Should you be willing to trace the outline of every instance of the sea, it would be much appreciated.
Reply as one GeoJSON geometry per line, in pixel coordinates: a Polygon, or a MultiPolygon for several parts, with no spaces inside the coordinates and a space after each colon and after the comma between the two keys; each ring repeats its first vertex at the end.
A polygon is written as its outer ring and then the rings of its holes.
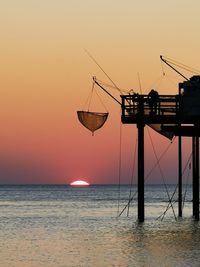
{"type": "Polygon", "coordinates": [[[184,205],[182,218],[178,218],[177,191],[176,185],[167,185],[167,187],[160,185],[145,185],[145,222],[140,224],[137,220],[137,187],[125,185],[93,185],[86,187],[72,187],[68,185],[0,185],[0,267],[7,267],[129,267],[163,267],[169,267],[200,266],[200,225],[192,216],[192,186],[183,187],[183,193],[184,205]],[[170,198],[173,205],[169,205],[170,198]]]}

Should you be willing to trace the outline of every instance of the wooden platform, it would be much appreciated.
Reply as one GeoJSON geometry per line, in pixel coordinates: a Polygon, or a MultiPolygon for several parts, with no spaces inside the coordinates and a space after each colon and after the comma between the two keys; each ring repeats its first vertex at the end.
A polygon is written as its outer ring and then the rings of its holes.
{"type": "Polygon", "coordinates": [[[178,197],[179,217],[182,217],[182,159],[181,136],[192,136],[192,143],[193,181],[193,215],[196,220],[199,220],[199,151],[200,121],[200,104],[199,97],[192,97],[189,95],[159,95],[152,103],[152,99],[147,95],[132,94],[121,96],[122,103],[121,105],[122,109],[121,120],[123,124],[137,124],[138,134],[138,221],[143,222],[145,218],[144,201],[144,163],[145,159],[144,154],[144,128],[146,124],[151,125],[152,128],[159,126],[159,130],[158,132],[162,134],[164,131],[172,133],[172,138],[175,134],[179,136],[178,155],[179,160],[178,173],[178,180],[179,190],[178,197]]]}
{"type": "Polygon", "coordinates": [[[150,104],[149,105],[149,100],[148,95],[142,95],[135,94],[131,95],[121,95],[122,103],[122,113],[121,117],[122,123],[127,124],[136,124],[141,122],[141,121],[145,124],[200,124],[200,115],[195,115],[194,113],[186,112],[184,106],[183,107],[184,98],[183,96],[175,95],[160,95],[156,105],[157,105],[156,110],[152,108],[150,104]]]}

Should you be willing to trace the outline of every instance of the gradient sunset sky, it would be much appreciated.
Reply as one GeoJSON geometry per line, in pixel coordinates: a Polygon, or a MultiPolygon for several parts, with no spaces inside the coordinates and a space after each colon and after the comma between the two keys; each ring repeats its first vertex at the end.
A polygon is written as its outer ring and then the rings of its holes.
{"type": "MultiPolygon", "coordinates": [[[[0,137],[0,183],[68,183],[78,179],[87,180],[90,184],[109,183],[118,183],[119,150],[120,136],[120,107],[115,102],[102,92],[98,91],[110,114],[108,120],[102,129],[98,130],[94,136],[78,122],[76,112],[82,109],[92,87],[92,75],[96,76],[100,80],[110,83],[107,77],[89,57],[83,49],[87,49],[119,87],[139,92],[138,72],[141,80],[143,93],[148,93],[151,87],[156,87],[160,94],[176,94],[178,90],[177,83],[183,79],[164,65],[166,75],[158,85],[157,81],[162,77],[162,70],[159,56],[164,55],[196,68],[200,68],[200,18],[199,14],[200,6],[200,1],[176,0],[161,1],[157,0],[130,0],[124,1],[112,0],[7,0],[0,2],[0,56],[1,60],[0,71],[1,96],[0,101],[0,120],[1,124],[0,137]]],[[[136,136],[136,125],[122,125],[122,183],[129,183],[132,169],[136,136]]],[[[168,182],[177,182],[177,140],[175,140],[161,164],[168,182]]],[[[171,141],[150,130],[159,157],[171,141]]],[[[146,131],[146,174],[155,163],[155,157],[146,131]]],[[[191,150],[190,145],[190,140],[185,138],[184,143],[184,161],[186,161],[191,150]]],[[[158,170],[149,178],[149,183],[162,182],[158,170]]],[[[93,111],[105,111],[100,106],[98,110],[93,111]]]]}

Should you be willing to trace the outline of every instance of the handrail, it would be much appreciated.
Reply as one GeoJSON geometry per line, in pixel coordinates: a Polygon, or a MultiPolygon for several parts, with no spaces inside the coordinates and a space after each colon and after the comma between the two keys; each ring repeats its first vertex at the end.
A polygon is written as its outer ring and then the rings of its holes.
{"type": "Polygon", "coordinates": [[[153,114],[154,115],[174,115],[178,113],[180,105],[179,106],[180,99],[179,101],[180,97],[179,95],[159,95],[157,101],[152,103],[149,98],[148,95],[141,95],[136,94],[132,95],[123,95],[121,96],[122,100],[122,116],[139,115],[148,116],[153,114]]]}

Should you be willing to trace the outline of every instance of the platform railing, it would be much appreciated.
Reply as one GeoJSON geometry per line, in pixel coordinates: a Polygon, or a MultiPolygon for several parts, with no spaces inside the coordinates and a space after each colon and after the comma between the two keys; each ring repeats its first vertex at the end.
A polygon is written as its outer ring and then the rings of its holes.
{"type": "Polygon", "coordinates": [[[180,96],[178,95],[159,95],[157,100],[153,102],[149,97],[148,95],[144,95],[135,94],[131,95],[123,95],[121,96],[122,100],[122,117],[131,117],[138,116],[143,117],[158,116],[174,116],[179,114],[180,112],[180,96]]]}

